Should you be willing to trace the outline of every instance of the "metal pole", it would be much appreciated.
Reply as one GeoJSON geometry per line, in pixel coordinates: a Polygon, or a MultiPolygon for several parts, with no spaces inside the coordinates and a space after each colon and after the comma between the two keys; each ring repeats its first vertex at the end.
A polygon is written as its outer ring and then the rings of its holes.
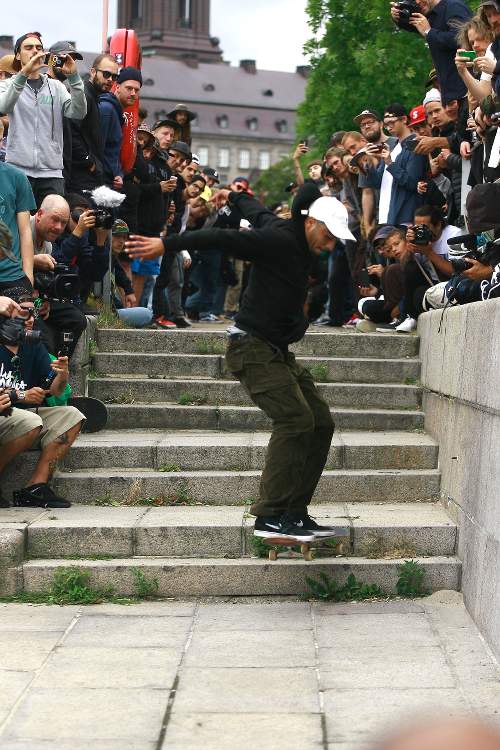
{"type": "Polygon", "coordinates": [[[107,47],[108,31],[109,9],[109,0],[103,0],[102,28],[102,53],[106,52],[107,47]]]}

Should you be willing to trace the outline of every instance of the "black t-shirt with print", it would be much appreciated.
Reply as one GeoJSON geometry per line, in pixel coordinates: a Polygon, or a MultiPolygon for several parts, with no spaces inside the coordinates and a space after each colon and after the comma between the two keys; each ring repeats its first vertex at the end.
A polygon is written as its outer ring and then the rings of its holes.
{"type": "MultiPolygon", "coordinates": [[[[8,350],[4,345],[0,344],[0,389],[9,389],[14,388],[20,391],[25,391],[35,387],[43,387],[47,376],[52,373],[50,356],[45,346],[40,343],[33,345],[27,344],[21,345],[17,355],[8,350]],[[17,365],[15,357],[20,357],[17,365]]],[[[19,402],[15,406],[22,409],[23,403],[19,402]]],[[[33,405],[26,405],[25,408],[33,408],[33,405]]]]}

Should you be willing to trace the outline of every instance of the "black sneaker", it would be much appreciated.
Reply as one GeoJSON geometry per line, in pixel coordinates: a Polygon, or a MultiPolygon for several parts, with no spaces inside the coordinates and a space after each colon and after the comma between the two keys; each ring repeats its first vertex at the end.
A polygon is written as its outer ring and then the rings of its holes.
{"type": "Polygon", "coordinates": [[[47,483],[40,483],[13,492],[13,506],[30,507],[55,508],[67,508],[71,506],[70,502],[56,495],[47,483]]]}
{"type": "Polygon", "coordinates": [[[378,324],[376,328],[376,332],[385,333],[389,333],[396,332],[396,328],[406,319],[402,317],[395,318],[391,323],[382,324],[378,324]]]}
{"type": "Polygon", "coordinates": [[[306,532],[303,527],[302,521],[289,517],[286,514],[280,517],[264,517],[260,516],[256,518],[254,529],[254,536],[266,538],[287,538],[301,542],[308,542],[314,540],[314,535],[310,532],[306,532]]]}
{"type": "Polygon", "coordinates": [[[2,492],[0,487],[0,508],[9,508],[10,506],[10,502],[6,499],[3,497],[2,492]]]}
{"type": "Polygon", "coordinates": [[[182,317],[173,317],[172,320],[175,324],[177,328],[187,328],[192,327],[192,323],[187,320],[186,318],[182,317]]]}
{"type": "MultiPolygon", "coordinates": [[[[341,535],[339,532],[344,530],[338,527],[334,527],[326,525],[320,525],[312,518],[308,515],[306,515],[301,518],[305,530],[314,534],[315,538],[329,538],[341,535]]],[[[348,528],[345,533],[349,533],[348,528]]]]}

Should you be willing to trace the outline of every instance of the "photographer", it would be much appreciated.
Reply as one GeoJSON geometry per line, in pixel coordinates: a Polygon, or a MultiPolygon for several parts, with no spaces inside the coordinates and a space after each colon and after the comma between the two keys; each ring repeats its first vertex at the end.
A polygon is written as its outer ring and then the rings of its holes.
{"type": "Polygon", "coordinates": [[[455,64],[455,57],[457,49],[457,27],[472,16],[471,11],[463,0],[406,0],[401,3],[391,2],[391,15],[396,24],[402,29],[406,31],[418,32],[425,40],[429,48],[437,74],[444,103],[463,98],[466,94],[466,87],[457,72],[455,64]]]}
{"type": "MultiPolygon", "coordinates": [[[[41,453],[33,474],[25,487],[14,492],[14,505],[23,507],[66,508],[71,505],[68,501],[56,495],[50,487],[49,483],[58,461],[64,458],[80,431],[86,417],[73,406],[46,406],[47,396],[61,397],[68,383],[68,357],[60,356],[52,362],[46,347],[33,336],[34,303],[31,295],[21,288],[8,289],[8,296],[18,303],[20,309],[13,310],[10,319],[0,319],[0,440],[0,475],[15,456],[30,448],[41,447],[41,453]]],[[[0,494],[0,505],[8,508],[9,502],[0,494]]]]}
{"type": "MultiPolygon", "coordinates": [[[[82,289],[88,292],[93,283],[102,281],[108,269],[109,259],[108,236],[110,231],[101,227],[95,228],[96,220],[94,207],[90,201],[82,195],[70,194],[66,196],[70,211],[70,217],[63,233],[52,245],[52,256],[56,263],[67,265],[78,274],[82,289]]],[[[80,297],[87,298],[85,291],[80,297]]]]}
{"type": "Polygon", "coordinates": [[[18,73],[7,81],[0,81],[0,112],[9,114],[9,130],[7,144],[7,161],[21,169],[30,181],[38,207],[46,195],[56,193],[62,195],[64,191],[63,166],[63,117],[81,119],[86,115],[86,103],[82,80],[77,70],[75,62],[69,54],[62,58],[61,72],[66,76],[70,91],[60,81],[49,78],[40,72],[45,63],[46,56],[40,34],[33,32],[22,36],[16,41],[14,50],[15,58],[13,66],[18,73]],[[36,149],[32,144],[39,144],[36,149]]]}
{"type": "MultiPolygon", "coordinates": [[[[52,255],[52,245],[63,233],[70,219],[70,210],[67,201],[59,195],[50,195],[45,198],[36,214],[31,219],[31,223],[35,256],[34,261],[35,272],[53,273],[56,265],[55,259],[52,255]]],[[[59,349],[58,342],[62,331],[73,332],[73,340],[68,355],[71,358],[79,338],[87,326],[87,320],[81,309],[70,301],[55,299],[45,299],[40,309],[40,315],[37,321],[37,328],[41,329],[50,351],[55,351],[59,349]]]]}

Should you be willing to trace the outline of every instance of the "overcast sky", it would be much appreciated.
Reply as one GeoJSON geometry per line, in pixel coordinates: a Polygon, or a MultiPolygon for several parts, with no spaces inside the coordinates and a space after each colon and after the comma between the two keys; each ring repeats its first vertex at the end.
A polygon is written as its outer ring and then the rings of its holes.
{"type": "MultiPolygon", "coordinates": [[[[220,38],[225,59],[236,65],[240,59],[256,59],[259,68],[290,71],[303,62],[302,48],[309,35],[305,10],[306,0],[248,0],[237,2],[233,0],[211,0],[211,34],[220,38]]],[[[0,13],[2,34],[11,34],[16,38],[26,31],[37,30],[41,32],[47,47],[56,40],[67,39],[76,40],[78,46],[84,51],[99,51],[101,44],[102,0],[82,0],[66,2],[59,0],[26,0],[22,4],[4,1],[0,13]]],[[[110,32],[115,28],[117,0],[110,0],[110,32]]]]}

